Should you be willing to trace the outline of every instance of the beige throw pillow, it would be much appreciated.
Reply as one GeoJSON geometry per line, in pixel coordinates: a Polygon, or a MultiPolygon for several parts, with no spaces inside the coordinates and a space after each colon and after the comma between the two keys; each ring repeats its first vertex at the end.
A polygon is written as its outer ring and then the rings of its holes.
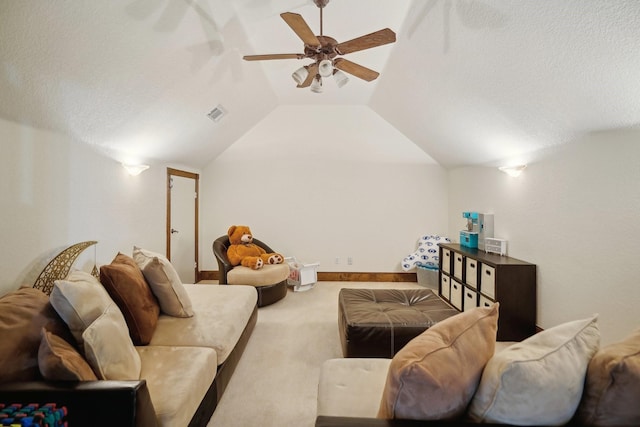
{"type": "Polygon", "coordinates": [[[469,408],[469,414],[474,421],[490,423],[502,423],[520,425],[559,425],[569,422],[573,416],[582,396],[584,380],[588,364],[598,349],[600,336],[597,324],[597,316],[566,323],[543,331],[494,355],[485,367],[480,384],[469,408]]]}
{"type": "Polygon", "coordinates": [[[124,317],[115,303],[111,303],[102,315],[95,320],[82,334],[86,359],[99,379],[110,380],[138,380],[141,372],[141,361],[130,337],[124,317]]]}
{"type": "Polygon", "coordinates": [[[161,254],[143,249],[134,246],[133,254],[133,258],[142,272],[152,291],[158,300],[162,312],[168,315],[176,317],[190,317],[194,315],[190,299],[175,269],[167,258],[161,254]]]}
{"type": "Polygon", "coordinates": [[[109,305],[113,302],[107,292],[98,280],[90,274],[83,271],[73,271],[65,280],[56,280],[50,297],[50,302],[58,314],[66,323],[81,349],[82,349],[82,335],[85,329],[99,317],[109,305]]]}
{"type": "Polygon", "coordinates": [[[390,365],[378,415],[379,418],[395,418],[425,420],[436,419],[451,419],[463,415],[478,385],[483,368],[494,352],[495,346],[499,305],[497,303],[487,308],[478,308],[455,315],[436,324],[411,341],[394,356],[390,365]]]}
{"type": "Polygon", "coordinates": [[[640,329],[637,329],[634,333],[622,341],[607,346],[598,351],[589,363],[584,393],[578,412],[579,418],[585,425],[598,426],[640,426],[640,406],[638,401],[640,397],[640,329]]]}

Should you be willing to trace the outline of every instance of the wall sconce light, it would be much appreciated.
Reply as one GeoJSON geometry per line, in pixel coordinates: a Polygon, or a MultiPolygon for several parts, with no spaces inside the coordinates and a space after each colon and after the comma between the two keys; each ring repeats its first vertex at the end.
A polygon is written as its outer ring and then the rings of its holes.
{"type": "Polygon", "coordinates": [[[122,165],[128,173],[132,176],[136,176],[138,175],[149,168],[149,165],[139,164],[128,164],[122,163],[122,165]]]}
{"type": "Polygon", "coordinates": [[[516,177],[520,176],[522,172],[527,166],[526,163],[525,165],[509,166],[499,167],[498,169],[512,177],[516,177]]]}

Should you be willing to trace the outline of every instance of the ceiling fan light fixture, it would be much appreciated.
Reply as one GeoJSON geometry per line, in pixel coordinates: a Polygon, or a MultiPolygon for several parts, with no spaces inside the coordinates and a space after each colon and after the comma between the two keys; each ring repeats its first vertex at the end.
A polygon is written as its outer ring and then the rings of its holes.
{"type": "Polygon", "coordinates": [[[332,61],[328,59],[321,60],[318,66],[318,73],[323,77],[330,77],[333,73],[333,66],[332,61]]]}
{"type": "MultiPolygon", "coordinates": [[[[292,59],[308,59],[314,61],[305,67],[306,74],[301,68],[291,75],[299,88],[306,88],[313,84],[312,91],[317,93],[322,91],[322,77],[327,78],[335,74],[337,68],[351,75],[368,82],[375,80],[380,73],[343,58],[336,58],[336,56],[349,54],[396,42],[396,34],[391,29],[386,28],[340,43],[334,38],[324,35],[323,28],[323,8],[328,4],[330,0],[313,0],[320,12],[320,34],[316,35],[299,13],[287,12],[281,13],[280,16],[303,43],[303,53],[290,53],[247,55],[243,56],[243,60],[250,61],[292,59]]],[[[341,75],[337,75],[335,80],[339,87],[344,85],[348,80],[341,75]]]]}
{"type": "Polygon", "coordinates": [[[336,69],[333,74],[335,82],[338,87],[339,88],[343,87],[349,80],[348,76],[343,72],[339,70],[336,69]]]}
{"type": "Polygon", "coordinates": [[[307,68],[303,66],[304,67],[301,67],[292,74],[292,77],[297,84],[299,85],[303,83],[307,78],[309,73],[308,72],[307,68]]]}
{"type": "Polygon", "coordinates": [[[314,79],[310,86],[310,90],[315,93],[322,93],[323,91],[322,84],[322,80],[320,75],[317,75],[314,79]]]}

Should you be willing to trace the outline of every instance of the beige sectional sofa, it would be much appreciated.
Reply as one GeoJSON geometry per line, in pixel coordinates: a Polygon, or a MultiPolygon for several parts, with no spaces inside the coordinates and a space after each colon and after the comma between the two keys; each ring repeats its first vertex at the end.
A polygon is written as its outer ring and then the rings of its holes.
{"type": "Polygon", "coordinates": [[[391,359],[373,358],[349,358],[327,360],[322,368],[319,382],[316,427],[384,427],[454,425],[509,425],[640,426],[640,328],[621,341],[601,347],[596,315],[555,326],[517,343],[495,343],[498,309],[498,304],[490,308],[477,308],[443,320],[412,340],[391,359]]]}
{"type": "Polygon", "coordinates": [[[118,254],[111,264],[101,267],[100,280],[82,271],[74,271],[65,279],[56,281],[50,298],[37,289],[22,288],[0,298],[0,331],[5,341],[10,343],[0,355],[0,403],[57,402],[67,408],[69,425],[190,426],[206,426],[227,385],[257,321],[257,294],[252,287],[182,284],[166,257],[154,252],[134,247],[133,256],[118,254]]]}

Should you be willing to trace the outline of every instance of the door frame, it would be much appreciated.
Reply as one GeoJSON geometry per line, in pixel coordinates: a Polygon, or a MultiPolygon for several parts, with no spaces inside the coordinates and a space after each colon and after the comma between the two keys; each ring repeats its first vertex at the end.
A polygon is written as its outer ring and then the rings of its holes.
{"type": "Polygon", "coordinates": [[[166,216],[166,256],[168,260],[171,260],[171,205],[171,182],[172,176],[177,176],[192,179],[194,180],[195,190],[194,204],[195,204],[194,238],[195,246],[194,250],[195,282],[199,282],[199,238],[198,240],[199,232],[199,174],[171,168],[167,167],[167,176],[166,189],[167,193],[166,216]]]}

